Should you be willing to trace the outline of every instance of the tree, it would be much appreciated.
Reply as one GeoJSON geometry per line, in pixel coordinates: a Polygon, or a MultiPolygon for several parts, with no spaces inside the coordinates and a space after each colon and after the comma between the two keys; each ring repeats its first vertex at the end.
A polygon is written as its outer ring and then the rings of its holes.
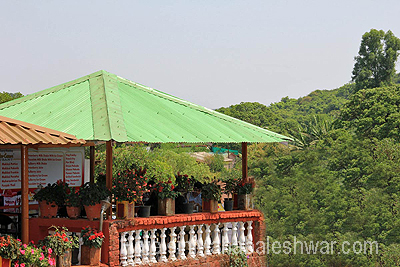
{"type": "Polygon", "coordinates": [[[356,91],[367,88],[372,88],[389,85],[393,84],[393,80],[395,75],[395,65],[399,54],[400,46],[400,39],[394,36],[390,30],[385,33],[383,30],[370,29],[370,31],[365,33],[362,37],[361,43],[358,54],[355,58],[355,63],[352,74],[352,79],[356,84],[356,91]]]}
{"type": "Polygon", "coordinates": [[[7,102],[12,100],[23,96],[24,95],[18,92],[16,93],[11,93],[5,92],[1,93],[0,91],[0,104],[6,102],[7,102]]]}
{"type": "Polygon", "coordinates": [[[355,131],[358,137],[371,139],[374,138],[380,139],[389,138],[393,138],[398,141],[400,141],[400,87],[398,86],[381,87],[371,89],[361,90],[351,96],[349,102],[342,108],[340,116],[341,122],[355,131]]]}

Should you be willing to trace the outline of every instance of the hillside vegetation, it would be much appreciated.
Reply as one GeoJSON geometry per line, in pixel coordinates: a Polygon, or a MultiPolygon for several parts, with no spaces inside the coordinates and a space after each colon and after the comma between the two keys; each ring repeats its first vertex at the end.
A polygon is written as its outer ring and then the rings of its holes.
{"type": "Polygon", "coordinates": [[[353,84],[348,84],[338,89],[329,91],[315,91],[305,97],[297,99],[283,98],[281,102],[275,103],[268,107],[257,103],[243,103],[218,110],[224,113],[285,134],[290,134],[295,140],[288,146],[277,144],[254,144],[249,147],[249,172],[257,178],[258,186],[256,197],[257,206],[264,212],[270,244],[274,241],[293,241],[294,236],[298,240],[320,242],[337,242],[333,249],[333,253],[321,253],[320,248],[315,252],[300,254],[298,248],[297,252],[274,254],[270,252],[268,259],[271,266],[399,266],[400,262],[400,143],[400,89],[398,85],[361,90],[352,94],[353,84]],[[348,254],[341,253],[341,244],[346,241],[352,245],[356,242],[375,241],[379,244],[379,254],[355,253],[351,250],[348,254]]]}

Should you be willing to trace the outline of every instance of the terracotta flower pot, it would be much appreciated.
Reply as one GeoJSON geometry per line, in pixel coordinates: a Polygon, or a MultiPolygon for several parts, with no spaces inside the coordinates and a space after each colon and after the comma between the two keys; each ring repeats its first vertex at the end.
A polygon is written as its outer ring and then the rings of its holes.
{"type": "Polygon", "coordinates": [[[4,258],[0,257],[0,261],[1,267],[10,267],[11,265],[11,260],[9,259],[4,258]]]}
{"type": "Polygon", "coordinates": [[[175,199],[171,198],[166,198],[164,199],[158,199],[158,214],[161,215],[167,216],[171,216],[175,214],[175,199]]]}
{"type": "Polygon", "coordinates": [[[68,216],[71,219],[77,219],[79,216],[81,212],[81,207],[69,207],[67,206],[66,208],[68,216]]]}
{"type": "Polygon", "coordinates": [[[81,265],[85,265],[98,266],[100,265],[101,248],[90,247],[85,245],[82,245],[81,248],[81,265]]]}
{"type": "Polygon", "coordinates": [[[43,218],[52,218],[57,216],[58,209],[58,205],[53,202],[48,204],[46,201],[40,201],[39,203],[40,217],[43,218]]]}
{"type": "Polygon", "coordinates": [[[101,207],[101,203],[99,203],[94,205],[88,206],[84,206],[86,213],[88,219],[92,221],[92,220],[101,218],[100,217],[101,207]]]}
{"type": "Polygon", "coordinates": [[[133,219],[135,214],[135,202],[122,201],[118,201],[116,204],[116,210],[117,218],[124,219],[133,219]]]}

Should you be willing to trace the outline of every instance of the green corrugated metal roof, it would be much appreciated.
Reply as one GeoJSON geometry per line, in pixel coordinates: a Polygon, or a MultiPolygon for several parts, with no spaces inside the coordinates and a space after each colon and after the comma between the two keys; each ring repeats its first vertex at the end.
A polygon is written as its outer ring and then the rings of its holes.
{"type": "Polygon", "coordinates": [[[90,140],[114,140],[118,142],[147,142],[151,143],[184,142],[196,143],[201,142],[279,142],[290,139],[282,135],[267,130],[172,96],[151,88],[127,80],[105,71],[99,71],[85,77],[20,98],[0,105],[0,115],[6,116],[16,119],[72,134],[81,139],[90,140]]]}

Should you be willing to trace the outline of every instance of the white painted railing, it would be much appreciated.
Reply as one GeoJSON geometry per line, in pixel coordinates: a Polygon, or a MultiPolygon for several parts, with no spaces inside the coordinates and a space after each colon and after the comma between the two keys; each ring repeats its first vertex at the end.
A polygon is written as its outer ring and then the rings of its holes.
{"type": "Polygon", "coordinates": [[[169,262],[182,259],[205,257],[211,255],[217,255],[225,252],[232,246],[239,246],[242,251],[246,253],[252,253],[254,250],[252,231],[252,221],[242,222],[229,222],[213,224],[205,224],[182,226],[175,226],[170,228],[166,228],[146,230],[136,230],[120,232],[120,266],[130,266],[155,263],[160,262],[169,262]]]}

